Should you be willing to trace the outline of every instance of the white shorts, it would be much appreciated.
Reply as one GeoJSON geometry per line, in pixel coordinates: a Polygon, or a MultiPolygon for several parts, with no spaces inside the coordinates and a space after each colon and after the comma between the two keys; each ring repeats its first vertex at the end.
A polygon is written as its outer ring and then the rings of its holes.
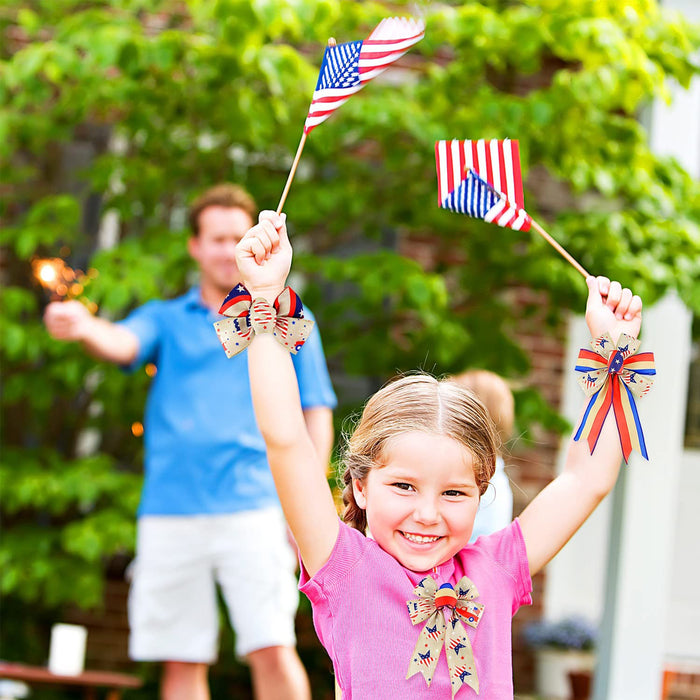
{"type": "Polygon", "coordinates": [[[145,516],[138,520],[136,557],[131,568],[131,585],[128,604],[130,629],[129,655],[137,661],[179,661],[213,663],[217,658],[219,626],[216,583],[220,585],[236,635],[236,654],[242,657],[255,650],[273,646],[295,646],[294,619],[298,603],[295,555],[288,541],[286,526],[282,513],[276,508],[230,514],[207,516],[145,516]]]}

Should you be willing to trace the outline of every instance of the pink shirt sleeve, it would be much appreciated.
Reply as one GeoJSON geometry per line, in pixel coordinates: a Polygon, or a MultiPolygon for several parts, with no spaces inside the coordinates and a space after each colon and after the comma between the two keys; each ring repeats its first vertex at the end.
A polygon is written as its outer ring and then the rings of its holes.
{"type": "Polygon", "coordinates": [[[526,546],[519,522],[517,517],[509,526],[490,535],[478,538],[472,547],[479,550],[492,561],[493,565],[499,567],[501,571],[513,581],[513,589],[512,612],[513,616],[520,606],[532,604],[532,582],[529,569],[526,546]]]}
{"type": "Polygon", "coordinates": [[[312,604],[314,612],[314,622],[319,639],[327,650],[333,648],[329,636],[333,628],[332,614],[336,607],[329,602],[340,597],[346,597],[349,591],[354,592],[349,586],[348,579],[355,566],[365,555],[369,540],[358,531],[341,521],[335,545],[328,560],[312,579],[300,560],[300,571],[299,590],[307,596],[312,604]]]}

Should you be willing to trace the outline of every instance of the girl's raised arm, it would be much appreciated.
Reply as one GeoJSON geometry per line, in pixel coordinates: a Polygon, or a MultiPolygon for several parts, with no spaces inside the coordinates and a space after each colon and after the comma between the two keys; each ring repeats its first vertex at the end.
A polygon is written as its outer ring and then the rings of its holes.
{"type": "MultiPolygon", "coordinates": [[[[617,479],[622,458],[620,442],[612,410],[608,414],[593,454],[590,454],[587,440],[571,441],[563,472],[538,494],[519,517],[526,544],[530,571],[533,575],[549,562],[574,534],[602,500],[612,489],[617,479]]],[[[589,290],[586,312],[586,321],[593,337],[597,338],[607,332],[615,343],[622,332],[637,338],[641,325],[642,302],[640,298],[619,284],[602,277],[586,279],[589,290]]]]}
{"type": "MultiPolygon", "coordinates": [[[[307,430],[301,405],[297,381],[290,355],[269,332],[254,337],[248,349],[248,362],[252,397],[257,422],[266,444],[268,459],[284,514],[297,544],[306,570],[313,576],[328,560],[337,539],[339,522],[331,492],[325,477],[325,469],[321,464],[307,430]]],[[[285,217],[272,212],[261,212],[259,223],[248,231],[236,248],[236,259],[241,276],[253,300],[263,298],[271,305],[282,290],[291,265],[292,249],[287,234],[285,217]]]]}

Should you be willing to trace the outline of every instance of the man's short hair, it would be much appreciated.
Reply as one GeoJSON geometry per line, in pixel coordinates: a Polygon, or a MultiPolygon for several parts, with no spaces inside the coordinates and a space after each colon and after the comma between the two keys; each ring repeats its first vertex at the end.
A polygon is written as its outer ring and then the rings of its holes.
{"type": "Polygon", "coordinates": [[[199,217],[202,211],[208,207],[215,206],[227,208],[240,208],[248,214],[253,222],[257,220],[258,209],[253,197],[241,186],[229,183],[222,183],[209,188],[194,200],[189,208],[188,219],[192,235],[197,237],[199,233],[199,217]]]}

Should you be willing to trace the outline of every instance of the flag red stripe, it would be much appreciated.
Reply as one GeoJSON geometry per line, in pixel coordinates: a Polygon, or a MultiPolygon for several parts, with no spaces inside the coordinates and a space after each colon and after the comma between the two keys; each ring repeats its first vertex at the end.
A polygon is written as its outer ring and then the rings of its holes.
{"type": "Polygon", "coordinates": [[[519,142],[515,140],[511,142],[514,177],[514,181],[515,189],[514,198],[519,207],[524,207],[524,200],[521,169],[519,147],[519,142]]]}
{"type": "Polygon", "coordinates": [[[455,185],[453,177],[452,143],[453,142],[446,142],[446,163],[447,185],[447,192],[450,193],[455,190],[455,185]]]}
{"type": "Polygon", "coordinates": [[[344,101],[348,99],[350,95],[346,95],[344,96],[338,96],[318,97],[313,99],[311,105],[324,104],[336,103],[342,100],[344,101]]]}
{"type": "Polygon", "coordinates": [[[499,199],[497,203],[488,211],[483,219],[489,223],[493,223],[498,225],[498,219],[505,214],[503,213],[507,208],[507,200],[499,199]]]}
{"type": "Polygon", "coordinates": [[[436,168],[438,187],[438,205],[442,205],[442,200],[443,184],[441,174],[441,169],[442,157],[440,153],[441,142],[436,140],[435,145],[436,168]]]}
{"type": "Polygon", "coordinates": [[[341,101],[335,101],[334,103],[317,107],[318,102],[312,105],[313,109],[310,108],[307,118],[311,118],[325,115],[333,112],[349,98],[346,98],[341,101]]]}
{"type": "Polygon", "coordinates": [[[478,151],[477,146],[478,142],[475,140],[471,140],[472,160],[472,166],[475,171],[480,174],[479,163],[478,151]]]}
{"type": "Polygon", "coordinates": [[[435,145],[436,159],[436,167],[438,183],[438,203],[441,207],[443,201],[444,183],[442,175],[442,170],[443,158],[440,152],[441,142],[437,141],[435,145]]]}
{"type": "Polygon", "coordinates": [[[368,45],[396,44],[409,41],[415,40],[417,41],[424,36],[424,32],[420,32],[416,34],[408,37],[397,38],[395,39],[375,39],[369,38],[363,41],[363,46],[368,45]]]}
{"type": "MultiPolygon", "coordinates": [[[[497,149],[498,155],[499,169],[501,181],[499,189],[501,192],[508,193],[506,165],[505,164],[505,157],[503,145],[503,140],[499,140],[497,149]]],[[[515,201],[516,207],[520,206],[519,202],[515,201]]]]}
{"type": "Polygon", "coordinates": [[[503,224],[498,224],[500,225],[507,228],[512,226],[512,225],[518,217],[519,213],[517,209],[514,209],[511,217],[507,222],[503,224]]]}
{"type": "Polygon", "coordinates": [[[367,82],[375,77],[389,68],[392,62],[387,63],[382,65],[373,65],[365,67],[361,66],[358,68],[358,72],[360,79],[363,83],[367,82]]]}
{"type": "Polygon", "coordinates": [[[329,110],[322,110],[310,112],[307,116],[307,121],[313,121],[320,118],[326,118],[336,110],[334,108],[329,110]]]}
{"type": "MultiPolygon", "coordinates": [[[[405,49],[391,49],[384,51],[362,51],[359,57],[358,63],[360,64],[364,61],[376,61],[380,59],[386,59],[387,57],[391,57],[391,61],[385,61],[388,63],[402,56],[409,49],[405,49]]],[[[364,50],[364,43],[363,48],[364,50]]]]}
{"type": "Polygon", "coordinates": [[[490,157],[490,146],[491,140],[485,142],[485,151],[486,167],[487,173],[485,179],[492,185],[494,184],[493,173],[492,161],[490,157]]]}

